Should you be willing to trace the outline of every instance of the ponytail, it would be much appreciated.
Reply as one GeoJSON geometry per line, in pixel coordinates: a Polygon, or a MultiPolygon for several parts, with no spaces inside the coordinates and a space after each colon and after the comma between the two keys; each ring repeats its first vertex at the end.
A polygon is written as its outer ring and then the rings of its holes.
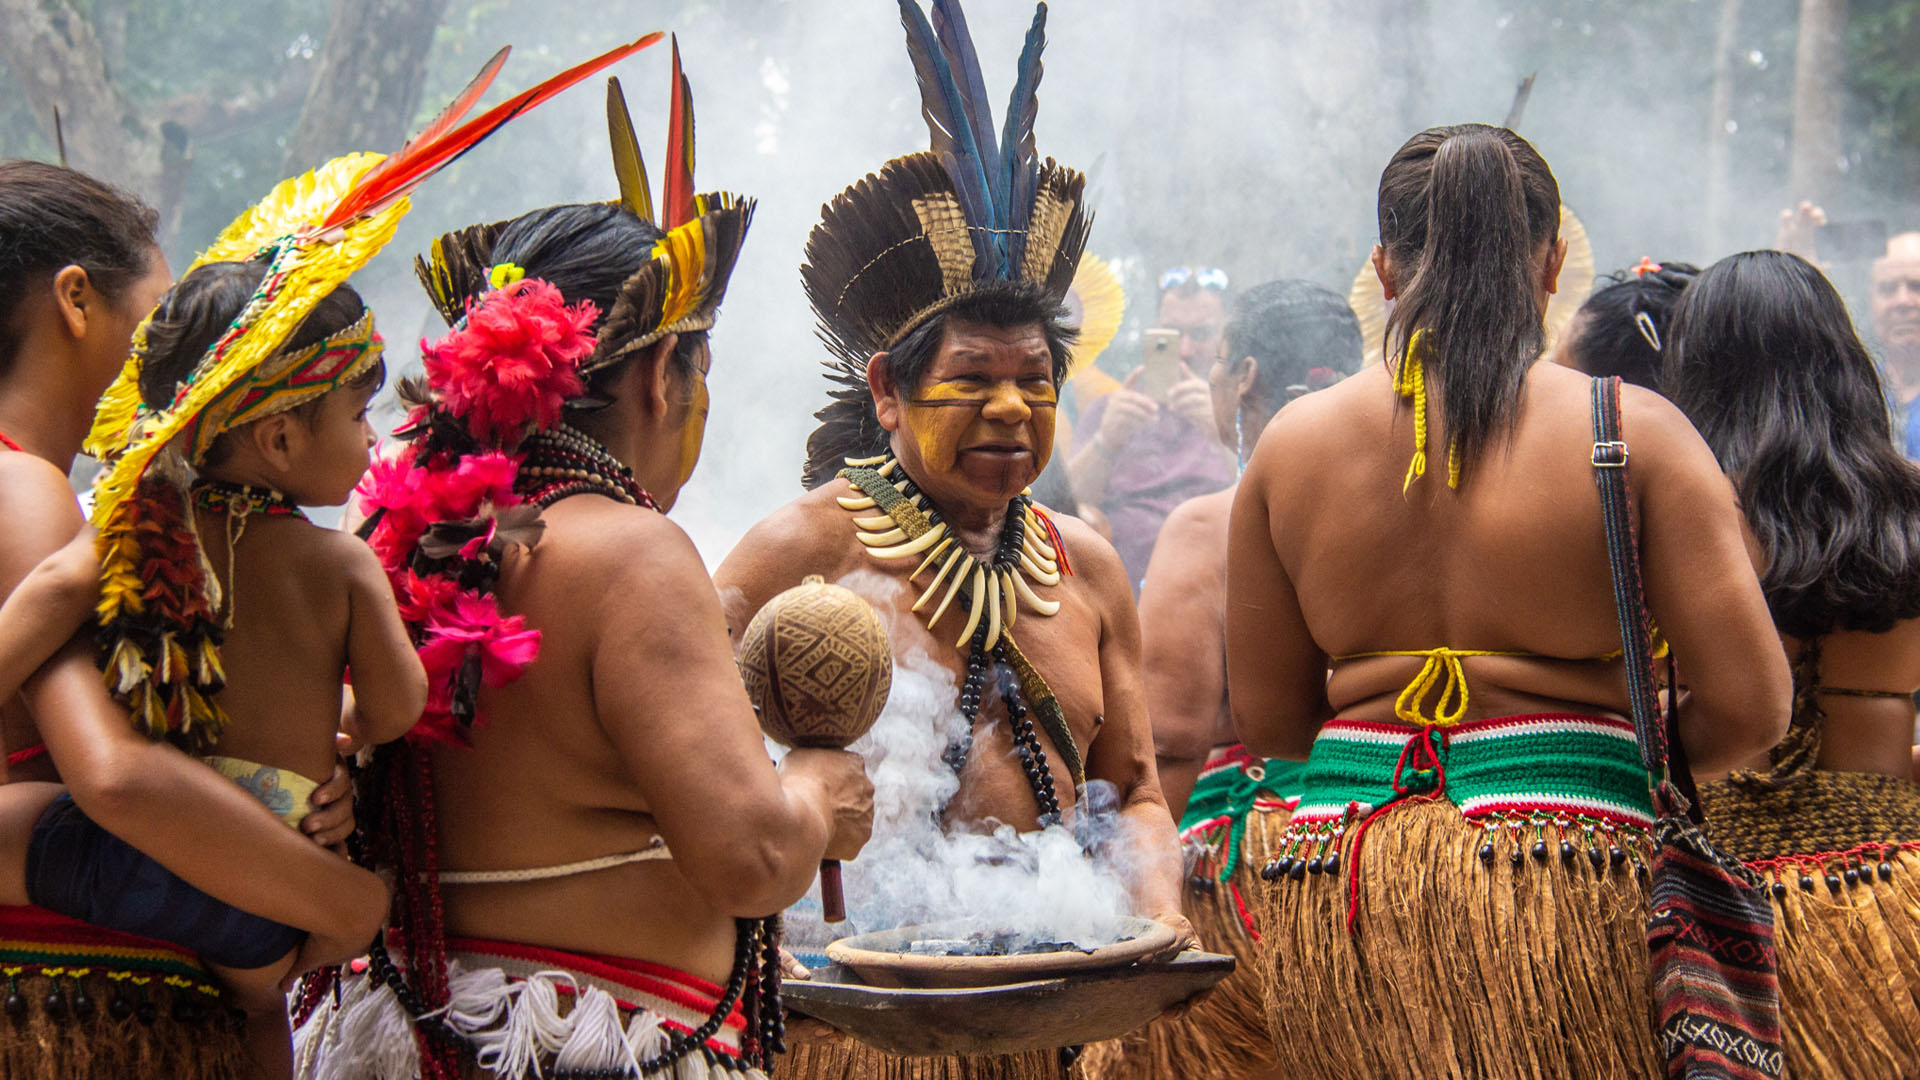
{"type": "Polygon", "coordinates": [[[1416,331],[1424,331],[1419,358],[1427,384],[1436,388],[1455,460],[1463,471],[1497,434],[1515,426],[1526,371],[1545,348],[1545,331],[1535,296],[1538,249],[1558,238],[1559,190],[1545,162],[1527,142],[1507,129],[1475,124],[1430,129],[1411,138],[1395,155],[1382,175],[1378,208],[1381,243],[1395,262],[1401,284],[1386,330],[1387,354],[1402,366],[1416,331]]]}

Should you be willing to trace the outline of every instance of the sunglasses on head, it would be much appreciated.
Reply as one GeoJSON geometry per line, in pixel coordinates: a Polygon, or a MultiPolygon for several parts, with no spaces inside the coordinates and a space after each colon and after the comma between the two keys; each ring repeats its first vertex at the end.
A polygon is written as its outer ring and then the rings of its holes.
{"type": "Polygon", "coordinates": [[[1159,287],[1162,292],[1192,283],[1201,288],[1225,292],[1229,285],[1228,274],[1221,268],[1198,268],[1186,266],[1180,266],[1165,270],[1159,280],[1159,287]]]}

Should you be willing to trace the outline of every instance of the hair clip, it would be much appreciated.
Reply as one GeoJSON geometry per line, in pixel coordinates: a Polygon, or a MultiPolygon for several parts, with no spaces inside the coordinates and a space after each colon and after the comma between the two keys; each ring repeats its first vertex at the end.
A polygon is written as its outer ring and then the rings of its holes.
{"type": "Polygon", "coordinates": [[[494,290],[502,289],[525,278],[525,271],[520,267],[510,262],[504,262],[493,266],[489,271],[488,280],[490,285],[494,290]]]}
{"type": "Polygon", "coordinates": [[[1637,279],[1650,272],[1657,273],[1663,270],[1662,265],[1654,262],[1650,257],[1643,256],[1639,263],[1629,270],[1637,279]]]}
{"type": "Polygon", "coordinates": [[[1645,311],[1635,311],[1634,316],[1634,322],[1640,334],[1655,352],[1660,352],[1662,348],[1660,337],[1653,321],[1645,311]]]}

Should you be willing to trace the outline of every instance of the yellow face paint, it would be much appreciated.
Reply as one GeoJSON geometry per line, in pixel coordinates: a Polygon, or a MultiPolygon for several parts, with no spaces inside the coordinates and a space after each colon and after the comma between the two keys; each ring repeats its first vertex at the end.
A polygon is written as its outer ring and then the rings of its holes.
{"type": "Polygon", "coordinates": [[[682,430],[680,452],[680,483],[685,484],[690,478],[698,462],[702,449],[705,429],[710,409],[709,393],[704,375],[696,373],[692,376],[693,388],[687,421],[682,430]]]}

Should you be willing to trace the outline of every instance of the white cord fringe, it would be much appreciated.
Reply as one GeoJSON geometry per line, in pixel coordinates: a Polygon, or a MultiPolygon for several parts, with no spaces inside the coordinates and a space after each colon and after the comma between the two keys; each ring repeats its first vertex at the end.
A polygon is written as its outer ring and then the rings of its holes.
{"type": "MultiPolygon", "coordinates": [[[[663,1053],[670,1039],[659,1015],[638,1009],[623,1027],[617,1000],[597,986],[583,985],[563,970],[544,971],[522,980],[511,980],[498,968],[465,969],[456,958],[449,965],[449,1004],[441,1012],[448,1024],[467,1038],[481,1067],[506,1080],[546,1076],[549,1070],[638,1069],[639,1062],[663,1053]],[[573,991],[574,1007],[562,1016],[559,989],[562,983],[573,991]]],[[[296,1075],[301,1080],[417,1080],[421,1067],[411,1022],[390,989],[361,974],[343,974],[338,1007],[325,1004],[293,1034],[296,1075]]],[[[764,1071],[712,1065],[697,1051],[656,1075],[662,1080],[767,1080],[764,1071]]]]}

